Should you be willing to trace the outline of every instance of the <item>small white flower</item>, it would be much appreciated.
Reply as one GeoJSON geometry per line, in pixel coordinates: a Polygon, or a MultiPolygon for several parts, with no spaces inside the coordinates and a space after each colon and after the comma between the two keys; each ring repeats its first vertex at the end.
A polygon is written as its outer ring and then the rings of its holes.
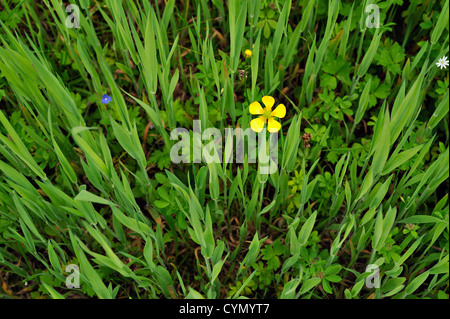
{"type": "Polygon", "coordinates": [[[442,57],[444,58],[439,59],[437,63],[435,64],[442,69],[447,67],[449,64],[449,62],[446,56],[442,57]]]}

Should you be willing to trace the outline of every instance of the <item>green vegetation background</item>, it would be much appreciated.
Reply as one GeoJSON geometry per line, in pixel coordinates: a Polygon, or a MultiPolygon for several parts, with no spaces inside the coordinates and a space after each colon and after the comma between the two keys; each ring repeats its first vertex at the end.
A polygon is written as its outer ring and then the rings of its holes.
{"type": "Polygon", "coordinates": [[[401,0],[378,1],[381,28],[366,28],[366,1],[313,0],[213,1],[200,0],[169,1],[71,1],[80,7],[80,28],[67,28],[66,20],[73,24],[73,8],[67,13],[60,1],[0,0],[0,298],[398,298],[449,298],[449,216],[448,193],[449,159],[449,71],[436,67],[436,61],[449,53],[449,1],[401,0]],[[170,131],[177,126],[192,130],[192,120],[200,119],[203,128],[249,127],[248,105],[268,94],[287,106],[287,116],[281,120],[278,172],[261,176],[256,164],[175,164],[170,161],[170,131]],[[380,270],[380,289],[366,287],[367,265],[376,263],[380,270]],[[80,266],[80,288],[67,289],[68,264],[80,266]],[[112,97],[110,104],[100,103],[104,93],[112,97]],[[248,59],[242,53],[249,48],[253,54],[248,59]]]}

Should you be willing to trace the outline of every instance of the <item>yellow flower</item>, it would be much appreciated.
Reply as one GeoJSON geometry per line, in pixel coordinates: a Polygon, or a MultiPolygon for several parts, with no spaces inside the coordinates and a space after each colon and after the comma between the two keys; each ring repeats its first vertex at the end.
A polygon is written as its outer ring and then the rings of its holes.
{"type": "Polygon", "coordinates": [[[244,54],[246,58],[251,58],[252,56],[252,51],[248,49],[246,50],[245,50],[244,54]]]}
{"type": "Polygon", "coordinates": [[[267,128],[270,133],[277,132],[281,127],[280,123],[274,119],[274,117],[281,118],[285,117],[286,111],[286,107],[282,104],[278,105],[275,110],[272,111],[272,108],[275,103],[275,99],[270,96],[263,96],[262,101],[265,106],[264,110],[259,102],[254,102],[250,104],[249,109],[249,113],[256,115],[262,115],[257,118],[252,120],[250,124],[251,128],[256,132],[260,132],[264,127],[264,126],[267,121],[267,128]]]}

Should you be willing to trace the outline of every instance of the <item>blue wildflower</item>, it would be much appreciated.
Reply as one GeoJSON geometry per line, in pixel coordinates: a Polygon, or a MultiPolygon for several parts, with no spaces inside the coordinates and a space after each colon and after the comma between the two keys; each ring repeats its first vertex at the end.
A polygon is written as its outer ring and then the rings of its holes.
{"type": "Polygon", "coordinates": [[[101,101],[103,104],[108,104],[111,100],[112,102],[112,98],[106,94],[104,94],[101,101]]]}

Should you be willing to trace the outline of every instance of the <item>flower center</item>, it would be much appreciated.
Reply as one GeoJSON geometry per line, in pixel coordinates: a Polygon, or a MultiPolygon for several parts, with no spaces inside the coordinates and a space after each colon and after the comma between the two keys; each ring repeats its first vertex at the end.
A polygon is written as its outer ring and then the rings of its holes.
{"type": "Polygon", "coordinates": [[[271,119],[271,113],[272,113],[271,109],[265,108],[264,111],[263,116],[267,121],[270,117],[271,119]]]}

